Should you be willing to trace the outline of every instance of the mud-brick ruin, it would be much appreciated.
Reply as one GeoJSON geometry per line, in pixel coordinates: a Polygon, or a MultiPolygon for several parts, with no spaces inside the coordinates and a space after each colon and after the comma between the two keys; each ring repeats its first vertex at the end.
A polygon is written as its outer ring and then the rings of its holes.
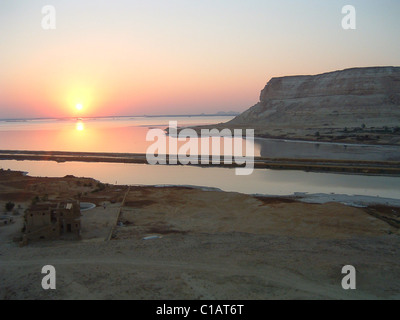
{"type": "Polygon", "coordinates": [[[81,223],[80,216],[81,218],[80,205],[78,201],[73,201],[69,202],[62,202],[56,203],[46,202],[32,205],[25,213],[25,226],[24,239],[25,241],[45,239],[59,239],[63,238],[74,239],[80,239],[81,227],[81,223]]]}

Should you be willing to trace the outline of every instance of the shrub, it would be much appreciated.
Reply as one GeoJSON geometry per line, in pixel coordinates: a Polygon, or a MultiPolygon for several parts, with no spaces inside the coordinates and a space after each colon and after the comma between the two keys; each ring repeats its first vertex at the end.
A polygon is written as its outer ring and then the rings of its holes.
{"type": "Polygon", "coordinates": [[[31,204],[34,205],[38,203],[39,201],[40,203],[40,200],[38,196],[35,196],[32,200],[31,204]]]}
{"type": "Polygon", "coordinates": [[[105,185],[105,184],[99,182],[97,185],[97,187],[100,191],[104,190],[106,186],[105,185]]]}
{"type": "Polygon", "coordinates": [[[12,211],[15,206],[15,204],[9,201],[9,202],[6,203],[5,206],[6,211],[8,212],[12,211]]]}
{"type": "Polygon", "coordinates": [[[102,191],[106,188],[106,185],[100,182],[98,183],[97,184],[97,188],[91,192],[93,193],[97,192],[102,191]]]}

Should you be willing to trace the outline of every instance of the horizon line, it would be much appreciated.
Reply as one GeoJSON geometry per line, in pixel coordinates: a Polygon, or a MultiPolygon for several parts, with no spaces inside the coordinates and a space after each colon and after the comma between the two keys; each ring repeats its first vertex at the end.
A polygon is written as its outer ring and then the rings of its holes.
{"type": "Polygon", "coordinates": [[[207,113],[185,114],[167,114],[145,115],[147,114],[141,115],[119,115],[97,116],[74,116],[52,117],[38,117],[16,118],[0,118],[0,121],[12,121],[35,120],[60,120],[67,119],[65,120],[77,119],[75,120],[84,119],[90,119],[97,118],[95,119],[110,118],[135,118],[144,117],[148,118],[155,117],[188,117],[211,116],[235,116],[240,114],[243,112],[235,111],[230,112],[207,113]]]}

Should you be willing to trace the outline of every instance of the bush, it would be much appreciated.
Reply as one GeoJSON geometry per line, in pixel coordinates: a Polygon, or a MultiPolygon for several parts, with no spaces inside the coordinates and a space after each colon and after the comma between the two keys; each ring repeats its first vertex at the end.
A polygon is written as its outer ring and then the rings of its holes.
{"type": "Polygon", "coordinates": [[[40,203],[40,200],[38,196],[36,196],[32,199],[31,204],[34,205],[36,205],[39,201],[40,203]]]}
{"type": "Polygon", "coordinates": [[[98,182],[100,183],[97,183],[97,188],[91,192],[93,193],[97,192],[102,191],[106,188],[106,185],[102,183],[98,182]]]}
{"type": "Polygon", "coordinates": [[[98,183],[97,186],[97,187],[100,191],[104,190],[106,186],[102,183],[98,183]]]}
{"type": "Polygon", "coordinates": [[[8,212],[12,211],[15,206],[15,204],[11,202],[7,202],[5,205],[5,208],[7,212],[8,212]]]}

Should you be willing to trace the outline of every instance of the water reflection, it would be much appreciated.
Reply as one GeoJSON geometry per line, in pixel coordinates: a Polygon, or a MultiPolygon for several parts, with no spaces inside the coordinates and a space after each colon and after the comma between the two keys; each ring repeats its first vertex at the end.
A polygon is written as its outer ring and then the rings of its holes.
{"type": "MultiPolygon", "coordinates": [[[[155,141],[146,141],[146,136],[149,130],[155,127],[162,130],[167,127],[171,118],[166,117],[163,119],[159,118],[107,119],[89,119],[74,121],[52,120],[54,121],[32,123],[32,122],[20,123],[13,127],[9,126],[8,123],[0,123],[0,149],[17,150],[27,150],[93,152],[138,153],[145,153],[155,141]]],[[[224,140],[220,139],[218,148],[212,149],[216,144],[210,140],[208,144],[205,138],[194,138],[194,144],[198,146],[198,153],[204,153],[208,149],[210,154],[222,154],[225,148],[224,140]]],[[[178,139],[174,137],[168,137],[166,150],[175,154],[191,139],[178,139]],[[170,146],[177,146],[171,149],[170,146]]],[[[197,117],[197,124],[192,117],[182,117],[179,121],[179,126],[204,124],[211,121],[214,117],[197,117]]],[[[235,139],[227,138],[226,143],[233,147],[235,139]]],[[[242,144],[242,155],[246,149],[245,140],[239,139],[242,144]]],[[[220,117],[215,117],[214,121],[221,121],[220,117]]],[[[256,155],[260,153],[256,149],[256,155]]]]}
{"type": "Polygon", "coordinates": [[[76,125],[76,130],[78,131],[82,131],[86,128],[85,127],[83,122],[78,122],[76,125]]]}
{"type": "Polygon", "coordinates": [[[233,169],[223,168],[206,168],[191,166],[159,166],[113,163],[89,163],[71,162],[61,163],[42,161],[25,161],[5,160],[0,162],[0,168],[27,171],[34,176],[61,177],[69,174],[94,178],[106,183],[128,184],[133,185],[137,184],[150,185],[168,184],[177,185],[190,185],[214,187],[227,191],[232,191],[253,194],[263,194],[286,195],[296,192],[350,194],[376,196],[399,199],[400,177],[371,176],[323,173],[315,173],[299,171],[288,171],[257,169],[249,176],[236,176],[233,169]]]}
{"type": "Polygon", "coordinates": [[[296,158],[319,159],[325,159],[358,160],[389,161],[400,161],[400,146],[385,146],[363,145],[339,143],[333,143],[297,141],[293,141],[269,139],[255,139],[256,149],[262,157],[275,158],[296,158]]]}
{"type": "MultiPolygon", "coordinates": [[[[145,153],[152,142],[146,141],[146,135],[149,129],[156,127],[162,129],[167,127],[169,121],[174,119],[167,117],[156,117],[152,118],[140,117],[100,119],[102,118],[85,119],[81,121],[69,120],[35,120],[13,123],[0,121],[0,149],[7,150],[32,150],[55,151],[100,152],[133,153],[145,153]]],[[[298,158],[321,159],[325,158],[349,160],[377,160],[400,161],[400,146],[378,146],[343,144],[339,143],[335,144],[320,142],[316,143],[267,139],[255,139],[254,146],[255,156],[278,158],[298,158]]],[[[177,120],[179,126],[208,124],[228,121],[232,117],[181,117],[177,120]]],[[[180,140],[177,144],[179,149],[186,142],[180,140]]],[[[199,137],[199,151],[204,144],[199,137]]],[[[224,147],[223,141],[221,142],[221,151],[224,147]]],[[[243,151],[246,145],[243,140],[243,151]]],[[[227,142],[233,143],[232,139],[227,142]]]]}

